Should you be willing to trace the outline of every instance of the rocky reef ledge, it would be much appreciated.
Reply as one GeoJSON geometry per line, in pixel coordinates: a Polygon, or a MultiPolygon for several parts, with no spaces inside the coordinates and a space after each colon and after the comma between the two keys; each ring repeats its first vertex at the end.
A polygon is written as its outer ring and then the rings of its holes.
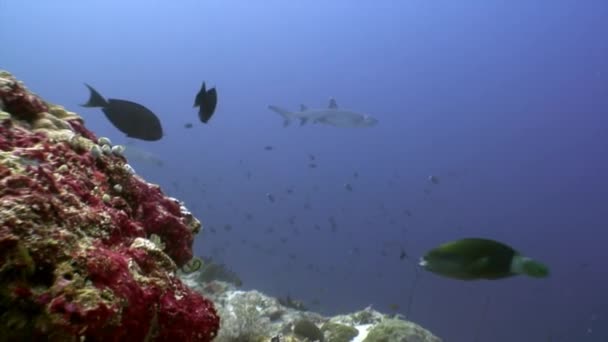
{"type": "Polygon", "coordinates": [[[8,72],[0,71],[0,341],[212,341],[219,328],[219,318],[211,301],[184,285],[176,275],[176,270],[191,259],[193,238],[202,225],[178,200],[166,197],[158,186],[147,183],[135,173],[122,155],[123,147],[112,145],[107,138],[98,138],[85,127],[81,118],[59,106],[48,103],[32,93],[8,72]]]}
{"type": "Polygon", "coordinates": [[[179,273],[184,283],[213,301],[222,319],[220,331],[214,342],[314,342],[442,342],[440,339],[424,328],[399,316],[383,314],[369,307],[349,314],[327,317],[311,311],[307,311],[301,302],[288,298],[277,299],[254,290],[250,291],[239,290],[233,283],[209,279],[202,271],[187,274],[179,273]]]}

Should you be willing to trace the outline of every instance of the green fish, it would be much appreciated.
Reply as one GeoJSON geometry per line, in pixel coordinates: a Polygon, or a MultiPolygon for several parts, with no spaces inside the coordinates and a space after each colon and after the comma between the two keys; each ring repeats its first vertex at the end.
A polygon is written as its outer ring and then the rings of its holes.
{"type": "Polygon", "coordinates": [[[537,278],[543,278],[549,276],[549,268],[543,264],[528,257],[523,256],[511,247],[500,242],[488,239],[476,238],[467,238],[445,243],[429,251],[421,259],[419,265],[429,271],[445,277],[466,280],[491,279],[499,279],[521,274],[537,278]]]}

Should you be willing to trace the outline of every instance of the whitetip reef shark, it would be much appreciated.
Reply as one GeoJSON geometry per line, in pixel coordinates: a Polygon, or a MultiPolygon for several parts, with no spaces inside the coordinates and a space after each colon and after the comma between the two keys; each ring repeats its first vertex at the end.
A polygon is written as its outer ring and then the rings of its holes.
{"type": "Polygon", "coordinates": [[[330,98],[328,108],[309,109],[304,105],[300,105],[300,111],[290,111],[270,104],[268,108],[282,116],[284,127],[288,126],[293,120],[299,120],[301,126],[309,122],[316,124],[324,124],[339,127],[357,128],[360,127],[371,127],[377,124],[378,120],[366,114],[339,108],[334,98],[330,98]]]}

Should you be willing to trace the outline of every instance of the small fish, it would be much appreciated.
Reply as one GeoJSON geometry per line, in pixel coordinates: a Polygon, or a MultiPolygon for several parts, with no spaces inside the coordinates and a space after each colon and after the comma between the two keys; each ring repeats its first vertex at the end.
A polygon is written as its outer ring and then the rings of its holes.
{"type": "Polygon", "coordinates": [[[273,150],[273,146],[269,145],[268,145],[264,147],[264,150],[269,151],[273,150]]]}
{"type": "Polygon", "coordinates": [[[405,260],[403,259],[409,258],[406,252],[402,247],[400,253],[399,257],[400,259],[401,260],[405,260]]]}
{"type": "Polygon", "coordinates": [[[332,232],[336,232],[338,227],[338,225],[334,217],[329,217],[328,220],[330,224],[331,228],[330,228],[332,232]]]}
{"type": "Polygon", "coordinates": [[[275,202],[275,198],[271,193],[267,193],[266,196],[270,202],[274,203],[275,202]]]}
{"type": "Polygon", "coordinates": [[[521,274],[537,278],[543,278],[549,276],[549,270],[547,266],[528,257],[523,256],[518,252],[509,246],[497,241],[479,238],[467,238],[445,243],[429,251],[421,259],[419,265],[428,271],[432,272],[445,277],[464,280],[493,279],[499,279],[521,274]]]}
{"type": "Polygon", "coordinates": [[[309,163],[309,168],[316,168],[317,166],[317,164],[315,163],[309,163]]]}
{"type": "Polygon", "coordinates": [[[307,155],[309,156],[310,161],[315,161],[316,159],[315,155],[311,154],[307,155]]]}
{"type": "Polygon", "coordinates": [[[217,105],[217,93],[216,88],[212,88],[208,90],[207,89],[204,81],[200,90],[197,94],[195,98],[194,107],[199,107],[199,118],[201,122],[206,123],[210,120],[214,113],[217,105]]]}
{"type": "Polygon", "coordinates": [[[436,185],[440,183],[440,181],[438,177],[434,175],[430,175],[428,178],[429,182],[431,182],[431,183],[436,185]]]}
{"type": "Polygon", "coordinates": [[[119,130],[131,138],[149,141],[155,141],[160,140],[163,136],[163,131],[160,120],[152,111],[140,104],[126,100],[114,99],[105,99],[92,87],[85,83],[90,92],[90,96],[88,102],[80,106],[90,108],[100,107],[110,122],[119,130]]]}
{"type": "Polygon", "coordinates": [[[186,123],[185,125],[184,123],[184,128],[185,128],[189,129],[193,127],[193,124],[191,123],[186,123]]]}
{"type": "Polygon", "coordinates": [[[344,186],[347,191],[352,192],[353,190],[352,185],[348,183],[347,182],[344,186]]]}

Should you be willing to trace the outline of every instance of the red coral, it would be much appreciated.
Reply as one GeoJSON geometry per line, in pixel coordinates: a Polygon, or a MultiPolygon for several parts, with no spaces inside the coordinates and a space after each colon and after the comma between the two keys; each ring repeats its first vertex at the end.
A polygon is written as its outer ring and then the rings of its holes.
{"type": "Polygon", "coordinates": [[[30,147],[41,142],[45,138],[43,133],[26,132],[22,129],[14,126],[14,124],[9,120],[4,120],[0,126],[0,150],[7,151],[17,148],[21,148],[30,147]]]}
{"type": "MultiPolygon", "coordinates": [[[[157,251],[131,247],[136,238],[158,234],[166,246],[164,252],[180,267],[192,257],[193,229],[176,201],[165,196],[161,189],[126,171],[124,158],[110,155],[93,158],[89,151],[74,150],[69,143],[52,141],[45,133],[31,131],[9,118],[0,124],[0,150],[22,160],[16,168],[11,158],[0,159],[0,287],[13,291],[0,291],[0,312],[12,312],[25,308],[14,317],[27,317],[22,330],[6,338],[13,340],[47,340],[51,334],[55,340],[120,341],[128,340],[139,341],[211,341],[219,329],[219,319],[212,303],[182,284],[173,273],[175,266],[157,251]],[[27,272],[14,272],[30,265],[36,265],[27,272]],[[31,323],[42,321],[46,322],[40,326],[31,323]],[[70,268],[73,275],[63,273],[70,268]],[[76,276],[82,281],[70,281],[76,276]]],[[[12,116],[26,120],[32,119],[47,108],[43,101],[31,94],[13,78],[0,76],[0,99],[12,116]]],[[[78,135],[93,140],[97,138],[77,119],[69,119],[68,123],[78,135]]]]}
{"type": "Polygon", "coordinates": [[[31,93],[13,77],[2,77],[0,80],[0,100],[4,104],[5,110],[21,120],[31,121],[39,117],[39,114],[48,111],[48,107],[43,100],[36,95],[31,93]]]}
{"type": "Polygon", "coordinates": [[[149,264],[149,260],[141,250],[134,250],[124,249],[118,252],[100,247],[90,251],[87,257],[87,262],[90,278],[98,287],[111,289],[113,293],[121,297],[128,306],[122,309],[120,324],[110,327],[104,326],[95,331],[88,328],[86,334],[87,338],[98,338],[104,341],[111,340],[116,341],[128,338],[135,341],[142,341],[152,329],[158,329],[156,338],[160,341],[176,340],[181,341],[210,341],[215,335],[219,326],[219,318],[211,302],[203,298],[186,287],[179,280],[173,279],[170,288],[162,289],[152,285],[143,287],[132,278],[129,268],[129,255],[137,256],[134,260],[141,259],[149,264]],[[150,303],[158,303],[157,306],[150,306],[150,303]],[[157,327],[153,324],[156,315],[157,327]]]}
{"type": "Polygon", "coordinates": [[[84,127],[82,120],[78,119],[69,119],[71,120],[67,120],[67,121],[75,132],[83,136],[84,137],[93,141],[97,141],[97,138],[95,134],[84,127]]]}
{"type": "Polygon", "coordinates": [[[219,327],[219,317],[213,306],[210,302],[194,292],[189,291],[184,284],[176,280],[173,285],[177,291],[166,292],[162,297],[160,301],[160,309],[158,317],[159,331],[159,340],[164,341],[172,340],[185,341],[211,341],[215,336],[217,332],[216,328],[219,327]],[[175,297],[179,293],[179,299],[175,297]]]}
{"type": "Polygon", "coordinates": [[[141,221],[146,230],[147,235],[155,234],[159,236],[165,244],[165,251],[176,263],[180,268],[193,257],[191,248],[193,241],[193,233],[185,224],[181,213],[179,204],[172,200],[164,196],[162,192],[158,186],[154,186],[144,182],[139,177],[131,177],[129,184],[129,191],[132,195],[131,201],[138,203],[136,212],[135,219],[141,221]]]}

